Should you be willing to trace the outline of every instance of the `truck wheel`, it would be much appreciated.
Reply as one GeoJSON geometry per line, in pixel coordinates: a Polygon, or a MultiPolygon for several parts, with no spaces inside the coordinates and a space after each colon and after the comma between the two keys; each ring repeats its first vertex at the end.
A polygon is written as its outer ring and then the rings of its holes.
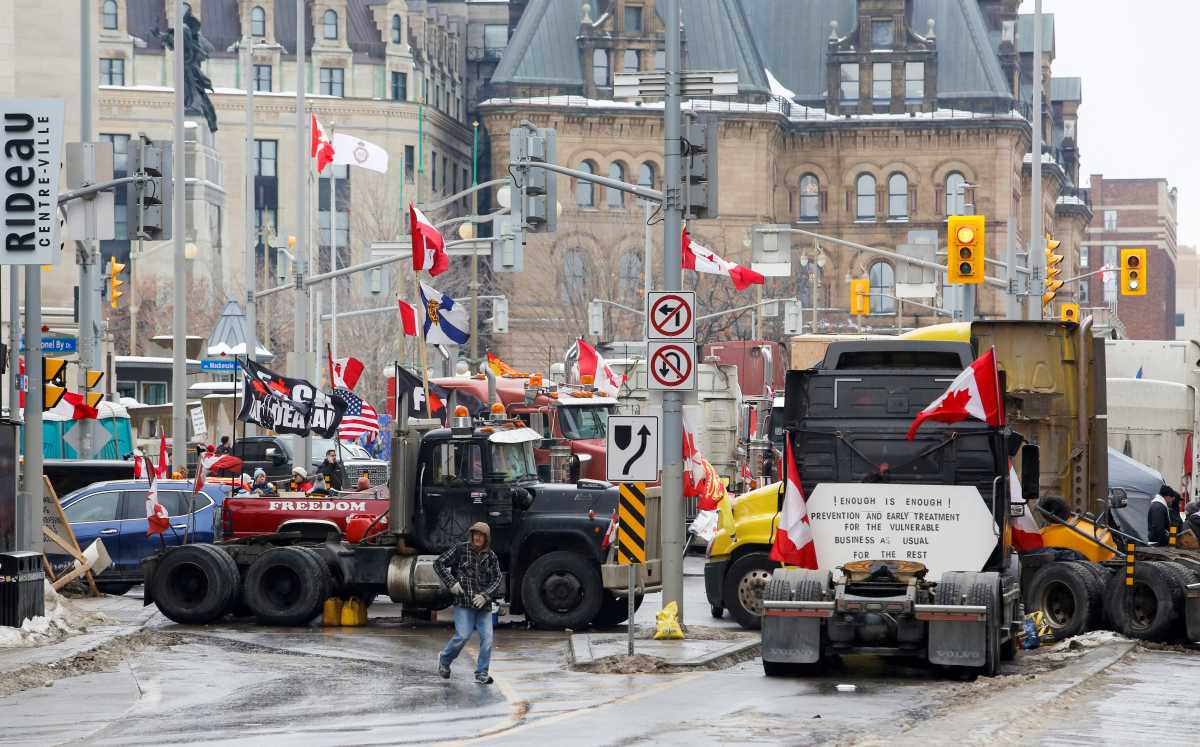
{"type": "Polygon", "coordinates": [[[726,573],[723,590],[723,599],[733,619],[745,629],[759,629],[761,625],[762,599],[765,588],[778,564],[770,559],[766,553],[757,552],[742,556],[734,562],[726,573]]]}
{"type": "MultiPolygon", "coordinates": [[[[618,625],[628,620],[628,602],[626,598],[617,598],[611,592],[606,591],[599,611],[591,622],[594,627],[610,627],[618,625]]],[[[635,611],[640,608],[643,600],[643,595],[635,595],[634,601],[635,605],[635,611]]]]}
{"type": "Polygon", "coordinates": [[[1099,564],[1088,562],[1080,562],[1081,566],[1090,572],[1094,579],[1096,593],[1100,600],[1099,609],[1089,622],[1088,631],[1109,629],[1108,622],[1103,603],[1104,591],[1108,578],[1112,574],[1109,570],[1099,564]]]}
{"type": "Polygon", "coordinates": [[[711,616],[715,619],[722,619],[724,614],[724,607],[721,605],[710,605],[710,612],[711,616]]]}
{"type": "Polygon", "coordinates": [[[582,629],[596,618],[604,599],[604,591],[598,568],[580,553],[566,551],[555,551],[537,558],[525,572],[521,585],[522,602],[528,619],[535,627],[582,629]]]}
{"type": "Polygon", "coordinates": [[[1036,571],[1030,581],[1025,596],[1026,609],[1031,612],[1041,611],[1056,641],[1085,633],[1102,620],[1103,600],[1103,588],[1098,577],[1088,568],[1088,564],[1077,562],[1050,562],[1036,571]]]}
{"type": "Polygon", "coordinates": [[[97,580],[96,584],[99,591],[106,595],[121,596],[125,594],[132,589],[135,584],[130,582],[104,582],[97,580]]]}
{"type": "Polygon", "coordinates": [[[328,569],[318,557],[304,548],[287,546],[274,548],[262,554],[251,566],[246,576],[244,587],[244,598],[259,624],[287,626],[305,625],[320,613],[328,591],[332,586],[328,569]]]}
{"type": "Polygon", "coordinates": [[[1001,654],[999,635],[999,628],[1001,613],[1001,598],[999,585],[994,573],[971,574],[976,577],[969,596],[969,604],[986,606],[988,610],[985,639],[986,651],[985,664],[978,670],[983,676],[992,677],[998,673],[1001,654]]]}
{"type": "Polygon", "coordinates": [[[163,557],[153,578],[153,597],[159,610],[172,621],[183,624],[205,624],[220,618],[231,606],[237,595],[239,578],[235,563],[226,553],[210,544],[193,544],[170,549],[163,557]]]}
{"type": "Polygon", "coordinates": [[[1182,587],[1170,569],[1164,567],[1165,563],[1142,561],[1135,565],[1134,586],[1128,587],[1125,583],[1125,573],[1115,573],[1109,578],[1105,590],[1105,611],[1114,628],[1124,636],[1144,640],[1168,640],[1174,631],[1182,601],[1182,587]]]}

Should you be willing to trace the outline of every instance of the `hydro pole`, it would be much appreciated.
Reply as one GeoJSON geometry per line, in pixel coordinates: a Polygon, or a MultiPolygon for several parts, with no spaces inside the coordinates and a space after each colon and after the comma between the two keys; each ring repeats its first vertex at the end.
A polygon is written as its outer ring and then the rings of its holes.
{"type": "Polygon", "coordinates": [[[255,209],[255,178],[256,170],[254,128],[255,111],[254,94],[254,40],[249,31],[251,27],[249,14],[253,12],[249,8],[244,28],[248,30],[242,40],[245,56],[245,72],[244,77],[246,90],[245,113],[246,120],[245,149],[245,241],[244,268],[246,287],[246,304],[247,326],[246,354],[251,361],[256,356],[257,344],[257,302],[255,295],[257,280],[255,209]]]}
{"type": "Polygon", "coordinates": [[[186,36],[183,20],[185,11],[183,0],[175,0],[173,78],[175,91],[174,112],[173,188],[173,265],[174,301],[172,331],[174,339],[172,373],[172,460],[176,470],[187,471],[187,418],[186,414],[187,384],[186,366],[187,352],[185,295],[186,289],[186,219],[185,202],[186,198],[185,121],[185,76],[184,67],[186,36]]]}

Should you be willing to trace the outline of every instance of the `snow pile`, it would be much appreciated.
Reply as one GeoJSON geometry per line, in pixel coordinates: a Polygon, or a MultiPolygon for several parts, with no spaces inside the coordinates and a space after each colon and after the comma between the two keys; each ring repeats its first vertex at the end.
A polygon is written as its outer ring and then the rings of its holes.
{"type": "Polygon", "coordinates": [[[54,590],[51,584],[47,581],[44,588],[45,598],[45,615],[29,619],[19,628],[0,626],[0,649],[38,646],[56,642],[71,636],[86,632],[89,625],[105,624],[110,622],[101,615],[83,610],[54,590]]]}
{"type": "Polygon", "coordinates": [[[1059,642],[1049,648],[1047,652],[1075,651],[1100,647],[1105,645],[1130,640],[1114,631],[1104,630],[1091,631],[1059,642]]]}

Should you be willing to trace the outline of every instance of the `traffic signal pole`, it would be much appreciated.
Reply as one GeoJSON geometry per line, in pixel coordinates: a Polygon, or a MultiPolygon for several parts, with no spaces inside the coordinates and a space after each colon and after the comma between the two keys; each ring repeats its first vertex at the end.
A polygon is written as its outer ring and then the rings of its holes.
{"type": "MultiPolygon", "coordinates": [[[[84,202],[86,231],[79,244],[78,347],[78,391],[86,392],[87,370],[98,370],[100,366],[101,328],[103,322],[100,312],[101,284],[99,277],[99,259],[95,237],[97,229],[97,209],[95,195],[89,195],[84,202]]],[[[92,0],[80,0],[81,25],[80,104],[80,142],[86,144],[92,141],[93,92],[94,88],[92,44],[92,0]]],[[[80,458],[89,460],[95,456],[95,436],[97,424],[95,420],[85,419],[75,425],[82,430],[80,458]]],[[[84,161],[85,177],[89,183],[95,180],[95,158],[89,158],[84,161]]],[[[40,347],[40,327],[33,330],[40,347]]]]}
{"type": "Polygon", "coordinates": [[[1038,320],[1043,318],[1040,288],[1046,269],[1042,243],[1043,239],[1042,174],[1042,147],[1043,67],[1042,63],[1043,49],[1043,21],[1041,0],[1035,0],[1034,27],[1032,139],[1031,168],[1031,211],[1030,234],[1028,238],[1029,252],[1029,262],[1034,271],[1027,300],[1032,306],[1028,317],[1038,320]]]}
{"type": "Polygon", "coordinates": [[[172,326],[173,343],[172,382],[172,461],[176,470],[187,470],[187,422],[186,411],[187,387],[186,363],[187,359],[186,330],[186,258],[185,241],[186,237],[185,188],[186,177],[184,117],[185,109],[185,84],[184,63],[186,43],[183,20],[184,12],[184,0],[174,0],[173,84],[175,91],[174,110],[173,185],[173,228],[173,303],[172,326]]]}

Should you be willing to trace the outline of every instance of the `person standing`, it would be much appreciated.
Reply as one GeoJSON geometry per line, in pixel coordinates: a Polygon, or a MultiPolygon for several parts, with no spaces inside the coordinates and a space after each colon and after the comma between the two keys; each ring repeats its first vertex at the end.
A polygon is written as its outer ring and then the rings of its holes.
{"type": "Polygon", "coordinates": [[[490,546],[490,527],[485,522],[477,522],[468,529],[468,541],[456,545],[444,553],[435,561],[434,568],[443,585],[454,595],[453,618],[456,631],[439,655],[438,666],[439,675],[446,680],[450,677],[450,667],[474,631],[479,634],[479,655],[475,670],[475,681],[481,685],[492,684],[489,669],[493,643],[492,599],[500,589],[501,576],[498,558],[490,546]]]}
{"type": "Polygon", "coordinates": [[[325,455],[325,459],[317,469],[316,478],[319,484],[323,481],[331,491],[341,491],[345,480],[345,471],[343,466],[337,459],[337,452],[333,449],[328,449],[325,455]]]}
{"type": "Polygon", "coordinates": [[[215,453],[219,455],[230,454],[232,453],[229,436],[221,436],[215,453]]]}
{"type": "Polygon", "coordinates": [[[1163,484],[1156,495],[1152,500],[1148,510],[1148,540],[1150,544],[1164,546],[1169,544],[1169,527],[1174,526],[1178,531],[1184,527],[1180,515],[1180,495],[1167,485],[1163,484]]]}

